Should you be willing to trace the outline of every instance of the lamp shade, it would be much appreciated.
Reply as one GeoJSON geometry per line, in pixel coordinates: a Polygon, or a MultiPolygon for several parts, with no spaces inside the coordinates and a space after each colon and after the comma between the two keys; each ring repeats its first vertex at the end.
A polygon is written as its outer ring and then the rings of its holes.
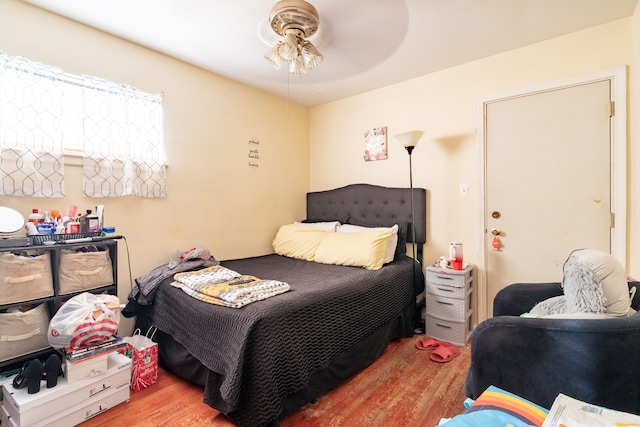
{"type": "Polygon", "coordinates": [[[411,147],[415,147],[424,133],[423,131],[410,131],[395,135],[395,138],[406,148],[411,147]]]}

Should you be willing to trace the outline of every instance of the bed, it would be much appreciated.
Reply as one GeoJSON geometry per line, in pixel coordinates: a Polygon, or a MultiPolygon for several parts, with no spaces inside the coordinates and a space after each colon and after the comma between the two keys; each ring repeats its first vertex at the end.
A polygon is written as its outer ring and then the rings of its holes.
{"type": "MultiPolygon", "coordinates": [[[[164,278],[155,289],[152,300],[140,301],[132,291],[124,316],[136,315],[136,327],[144,331],[153,326],[158,328],[154,339],[159,343],[160,365],[185,379],[204,386],[204,402],[223,413],[238,426],[262,426],[271,424],[317,398],[374,361],[393,339],[413,336],[419,301],[425,287],[421,265],[405,254],[406,242],[412,242],[411,217],[411,189],[354,184],[332,190],[307,193],[306,223],[336,222],[373,227],[388,227],[399,224],[398,249],[393,260],[377,270],[309,261],[276,254],[220,262],[225,268],[264,279],[283,281],[291,285],[288,292],[237,309],[217,306],[195,299],[171,284],[173,277],[164,278]]],[[[426,240],[426,189],[413,189],[416,243],[420,249],[426,240]]]]}

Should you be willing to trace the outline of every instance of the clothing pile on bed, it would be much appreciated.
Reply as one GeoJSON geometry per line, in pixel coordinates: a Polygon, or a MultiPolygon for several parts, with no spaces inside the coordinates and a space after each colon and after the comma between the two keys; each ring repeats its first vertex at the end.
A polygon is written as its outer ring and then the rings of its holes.
{"type": "MultiPolygon", "coordinates": [[[[176,251],[171,257],[169,263],[156,268],[147,274],[136,279],[136,286],[129,295],[129,300],[134,300],[143,305],[152,304],[158,286],[163,280],[173,277],[171,285],[182,290],[187,294],[195,298],[208,303],[235,308],[240,308],[252,302],[258,301],[287,292],[290,288],[289,283],[273,280],[262,280],[252,276],[244,275],[222,266],[210,253],[208,249],[201,247],[196,247],[184,252],[176,251]]],[[[131,315],[135,315],[134,309],[131,315]]]]}
{"type": "MultiPolygon", "coordinates": [[[[219,261],[214,257],[210,253],[206,248],[196,247],[188,251],[181,252],[177,250],[171,257],[169,263],[157,267],[145,274],[135,279],[136,284],[133,288],[128,296],[128,301],[134,301],[143,306],[152,304],[158,287],[162,281],[172,277],[177,273],[188,271],[219,265],[219,261]]],[[[127,312],[123,312],[127,318],[137,315],[135,308],[131,308],[127,312]]]]}
{"type": "Polygon", "coordinates": [[[273,280],[262,280],[252,276],[244,275],[222,266],[218,265],[195,271],[178,273],[174,275],[174,281],[171,285],[181,289],[190,296],[209,303],[235,308],[240,308],[252,302],[258,301],[287,292],[290,288],[289,283],[273,280]]]}

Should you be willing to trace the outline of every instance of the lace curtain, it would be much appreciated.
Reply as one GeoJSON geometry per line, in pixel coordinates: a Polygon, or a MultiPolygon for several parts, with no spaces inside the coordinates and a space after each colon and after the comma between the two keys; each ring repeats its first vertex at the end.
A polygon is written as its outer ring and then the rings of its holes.
{"type": "Polygon", "coordinates": [[[21,57],[11,57],[0,51],[0,194],[8,196],[51,197],[64,197],[64,177],[62,97],[63,93],[61,78],[64,74],[61,70],[31,61],[21,57]]]}
{"type": "Polygon", "coordinates": [[[11,57],[0,51],[0,195],[39,197],[64,197],[64,153],[83,153],[83,195],[90,197],[114,197],[132,195],[143,197],[166,197],[166,174],[163,141],[162,99],[160,95],[152,95],[127,86],[88,76],[75,76],[56,68],[19,57],[11,57]]]}
{"type": "Polygon", "coordinates": [[[89,197],[115,197],[129,195],[145,197],[166,197],[166,171],[162,141],[163,129],[161,96],[145,93],[128,86],[117,84],[93,77],[83,76],[84,114],[83,118],[84,144],[83,169],[83,193],[89,197]]]}

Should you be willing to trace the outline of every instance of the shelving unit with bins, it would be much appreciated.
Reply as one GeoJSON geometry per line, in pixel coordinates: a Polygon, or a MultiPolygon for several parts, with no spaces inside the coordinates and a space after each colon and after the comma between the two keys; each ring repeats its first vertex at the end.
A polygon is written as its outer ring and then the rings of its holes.
{"type": "MultiPolygon", "coordinates": [[[[39,244],[28,246],[9,246],[0,248],[0,255],[8,253],[18,254],[23,253],[30,253],[47,254],[49,259],[49,269],[44,269],[39,274],[51,274],[52,291],[48,292],[49,296],[41,297],[42,293],[33,298],[20,294],[24,298],[19,301],[10,298],[0,299],[0,341],[10,339],[10,326],[6,323],[2,325],[8,318],[3,319],[9,309],[27,305],[39,307],[44,304],[47,317],[47,323],[67,299],[84,292],[89,292],[97,294],[106,293],[117,296],[117,248],[117,240],[103,240],[94,242],[63,243],[59,242],[52,245],[39,244]],[[61,293],[59,271],[62,250],[75,250],[88,245],[94,246],[100,250],[108,250],[113,274],[112,283],[101,287],[70,293],[61,293]]],[[[32,359],[45,357],[54,351],[51,346],[25,354],[19,354],[0,357],[0,374],[9,373],[21,367],[24,362],[32,359]]],[[[5,280],[0,271],[0,280],[5,280]]]]}
{"type": "Polygon", "coordinates": [[[430,266],[426,268],[426,316],[425,327],[426,335],[438,339],[451,342],[460,346],[464,346],[469,338],[473,328],[472,320],[475,271],[473,264],[462,270],[453,270],[430,266]]]}

